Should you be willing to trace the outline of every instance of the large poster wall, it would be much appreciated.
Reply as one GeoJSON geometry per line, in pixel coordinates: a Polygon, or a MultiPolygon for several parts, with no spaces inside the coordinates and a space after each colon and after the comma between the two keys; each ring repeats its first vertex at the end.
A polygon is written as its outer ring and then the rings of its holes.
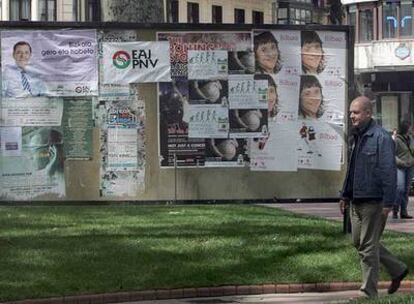
{"type": "Polygon", "coordinates": [[[158,40],[170,42],[170,48],[172,81],[159,83],[160,139],[161,167],[177,166],[218,167],[248,166],[253,171],[296,171],[300,169],[340,170],[342,160],[345,99],[347,91],[346,83],[347,71],[346,35],[342,32],[303,30],[256,30],[249,32],[158,32],[158,40]]]}
{"type": "MultiPolygon", "coordinates": [[[[184,199],[229,198],[269,198],[278,194],[271,187],[271,179],[278,174],[290,174],[285,183],[297,182],[314,174],[323,182],[343,173],[345,114],[348,75],[347,28],[332,31],[328,28],[311,30],[302,27],[235,30],[227,29],[218,31],[177,31],[129,29],[9,29],[0,32],[1,52],[0,153],[0,201],[73,200],[152,200],[177,198],[177,190],[185,192],[184,199]],[[239,191],[219,190],[229,182],[239,191]],[[252,190],[259,182],[261,194],[252,190]]],[[[306,188],[300,190],[287,196],[306,197],[306,188]]],[[[321,193],[332,193],[340,181],[336,181],[321,193]]]]}

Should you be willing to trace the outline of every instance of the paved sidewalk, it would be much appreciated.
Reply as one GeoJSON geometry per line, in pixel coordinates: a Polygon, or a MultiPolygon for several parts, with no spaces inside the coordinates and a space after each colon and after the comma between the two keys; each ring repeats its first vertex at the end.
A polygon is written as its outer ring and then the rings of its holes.
{"type": "Polygon", "coordinates": [[[350,299],[359,297],[358,292],[356,291],[341,291],[337,292],[317,293],[305,293],[283,294],[266,294],[256,295],[234,296],[199,298],[176,299],[133,302],[129,304],[137,303],[138,304],[219,304],[258,303],[264,303],[268,304],[273,303],[303,303],[310,304],[333,303],[347,303],[350,299]]]}
{"type": "MultiPolygon", "coordinates": [[[[333,202],[331,203],[302,203],[298,203],[274,204],[260,204],[263,206],[274,207],[302,214],[317,216],[332,220],[342,221],[344,219],[340,213],[338,203],[333,202]]],[[[414,233],[414,219],[393,219],[390,212],[389,218],[387,222],[386,229],[401,232],[414,233]]],[[[408,210],[409,214],[414,215],[414,197],[410,197],[410,202],[408,206],[408,210]]]]}

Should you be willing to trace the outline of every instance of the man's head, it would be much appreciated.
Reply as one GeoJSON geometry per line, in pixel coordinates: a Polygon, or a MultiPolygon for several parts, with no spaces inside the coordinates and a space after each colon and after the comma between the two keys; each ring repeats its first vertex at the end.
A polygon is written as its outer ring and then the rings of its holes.
{"type": "Polygon", "coordinates": [[[371,119],[372,118],[373,106],[372,102],[369,98],[364,96],[360,96],[360,97],[355,98],[351,103],[349,111],[351,120],[353,127],[358,128],[362,127],[368,123],[371,119]]]}
{"type": "Polygon", "coordinates": [[[23,69],[27,66],[31,57],[32,51],[31,47],[29,43],[24,41],[19,41],[14,45],[13,50],[13,58],[15,59],[16,65],[23,69]]]}

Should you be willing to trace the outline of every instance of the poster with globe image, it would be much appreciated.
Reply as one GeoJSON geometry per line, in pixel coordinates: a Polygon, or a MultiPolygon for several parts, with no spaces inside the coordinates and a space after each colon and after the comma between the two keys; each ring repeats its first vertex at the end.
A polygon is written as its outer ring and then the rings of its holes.
{"type": "Polygon", "coordinates": [[[221,104],[227,106],[228,102],[228,84],[227,80],[189,80],[188,84],[189,104],[221,104]]]}
{"type": "Polygon", "coordinates": [[[249,161],[248,152],[248,143],[246,139],[226,138],[227,139],[212,138],[206,140],[205,167],[243,167],[247,165],[249,161]]]}
{"type": "Polygon", "coordinates": [[[230,137],[239,138],[257,138],[266,137],[268,134],[268,109],[260,109],[254,108],[252,109],[233,109],[229,111],[230,125],[230,137]]]}

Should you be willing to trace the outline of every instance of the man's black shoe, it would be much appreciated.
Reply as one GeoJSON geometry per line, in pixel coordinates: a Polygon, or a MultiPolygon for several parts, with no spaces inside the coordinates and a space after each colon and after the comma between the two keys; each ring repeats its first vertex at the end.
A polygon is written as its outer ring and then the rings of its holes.
{"type": "Polygon", "coordinates": [[[411,219],[414,217],[407,214],[401,214],[400,218],[403,219],[411,219]]]}
{"type": "Polygon", "coordinates": [[[408,267],[401,275],[396,278],[392,279],[391,283],[388,289],[388,294],[392,294],[396,292],[399,288],[402,280],[406,277],[409,271],[408,272],[408,267]]]}

